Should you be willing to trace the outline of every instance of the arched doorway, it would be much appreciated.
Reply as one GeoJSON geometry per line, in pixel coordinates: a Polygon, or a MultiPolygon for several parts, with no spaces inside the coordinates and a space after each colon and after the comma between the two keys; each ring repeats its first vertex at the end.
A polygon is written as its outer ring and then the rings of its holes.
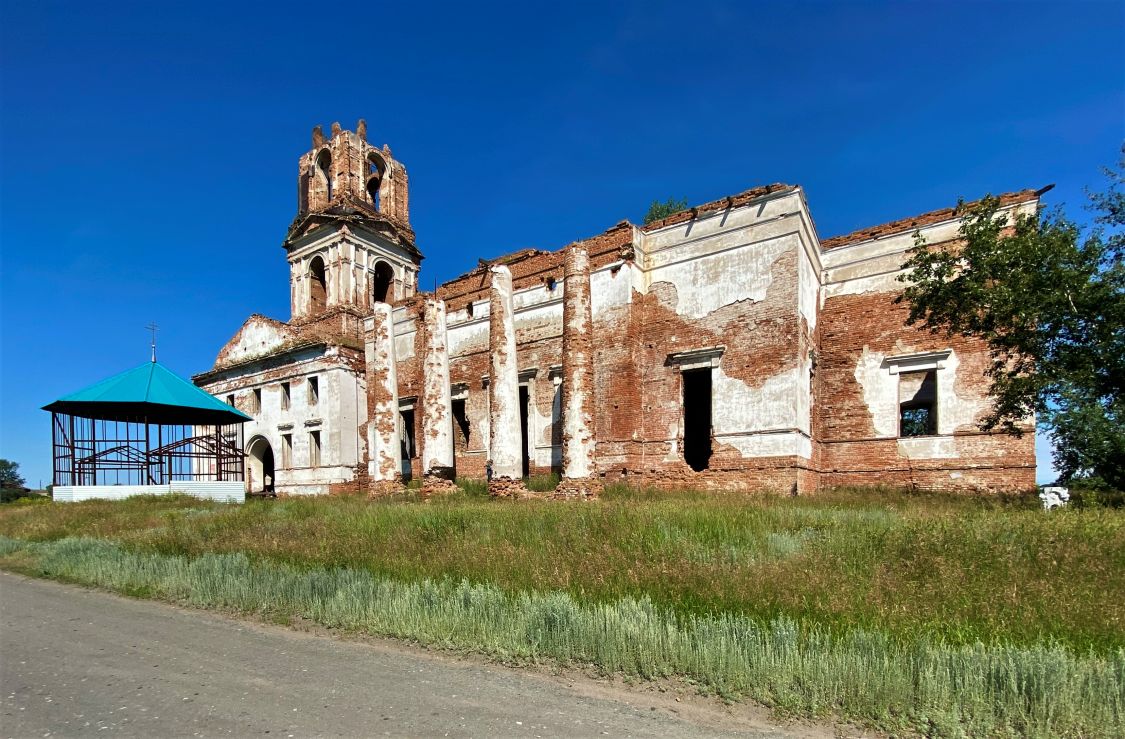
{"type": "Polygon", "coordinates": [[[275,494],[275,476],[274,455],[271,445],[263,436],[256,436],[247,444],[246,475],[247,493],[252,494],[258,494],[271,495],[275,494]]]}
{"type": "Polygon", "coordinates": [[[373,298],[375,302],[391,302],[393,295],[392,291],[394,276],[393,268],[385,262],[380,261],[375,264],[373,279],[373,298]]]}

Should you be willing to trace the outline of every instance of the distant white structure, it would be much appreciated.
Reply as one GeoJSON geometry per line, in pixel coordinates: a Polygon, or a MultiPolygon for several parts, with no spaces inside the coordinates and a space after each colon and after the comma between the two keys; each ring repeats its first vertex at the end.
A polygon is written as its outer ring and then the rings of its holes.
{"type": "Polygon", "coordinates": [[[1070,499],[1068,488],[1060,486],[1045,486],[1040,489],[1039,497],[1045,510],[1049,510],[1066,506],[1070,499]]]}

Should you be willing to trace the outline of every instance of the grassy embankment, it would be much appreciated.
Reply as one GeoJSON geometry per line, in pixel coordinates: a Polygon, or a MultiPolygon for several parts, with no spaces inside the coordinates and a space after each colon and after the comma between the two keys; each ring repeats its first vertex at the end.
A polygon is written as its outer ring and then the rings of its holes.
{"type": "Polygon", "coordinates": [[[617,492],[596,505],[496,504],[469,495],[422,505],[407,499],[374,503],[358,499],[296,500],[225,506],[185,499],[6,507],[0,514],[7,566],[142,595],[255,613],[280,620],[299,615],[333,626],[474,650],[509,659],[559,660],[644,676],[679,675],[729,696],[746,695],[791,713],[840,715],[892,729],[910,727],[926,733],[1121,734],[1125,726],[1125,514],[1103,509],[1042,512],[1027,502],[876,493],[842,493],[803,499],[692,495],[654,496],[617,492]]]}

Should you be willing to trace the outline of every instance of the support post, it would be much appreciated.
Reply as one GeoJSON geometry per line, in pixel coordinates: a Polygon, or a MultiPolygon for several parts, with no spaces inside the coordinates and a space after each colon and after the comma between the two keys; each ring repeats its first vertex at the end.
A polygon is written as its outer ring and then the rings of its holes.
{"type": "Polygon", "coordinates": [[[421,447],[423,470],[422,497],[428,497],[433,494],[454,491],[454,449],[452,431],[452,412],[445,302],[434,298],[426,298],[423,303],[422,327],[424,343],[423,372],[423,387],[421,399],[422,442],[421,447]]]}
{"type": "Polygon", "coordinates": [[[526,492],[522,479],[522,451],[518,373],[512,295],[513,285],[510,271],[505,265],[490,267],[490,373],[489,396],[490,403],[489,450],[492,475],[488,485],[490,495],[498,497],[518,496],[526,492]]]}
{"type": "Polygon", "coordinates": [[[564,252],[562,363],[562,386],[561,390],[563,478],[556,490],[555,497],[585,500],[597,497],[603,488],[594,463],[596,441],[593,414],[593,351],[592,318],[589,261],[587,250],[579,245],[571,245],[564,252]]]}
{"type": "Polygon", "coordinates": [[[368,321],[365,334],[365,352],[368,399],[368,469],[370,480],[370,494],[374,496],[400,492],[403,488],[401,470],[401,453],[398,418],[399,404],[391,305],[377,302],[373,308],[373,315],[368,321]]]}

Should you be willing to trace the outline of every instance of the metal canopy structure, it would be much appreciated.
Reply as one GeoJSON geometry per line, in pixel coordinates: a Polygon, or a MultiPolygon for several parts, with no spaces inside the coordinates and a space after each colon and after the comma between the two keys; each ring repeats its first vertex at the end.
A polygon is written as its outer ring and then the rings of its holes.
{"type": "Polygon", "coordinates": [[[152,488],[180,483],[239,482],[243,480],[242,424],[251,418],[152,361],[108,378],[43,407],[52,413],[54,457],[54,486],[107,488],[152,488]]]}

